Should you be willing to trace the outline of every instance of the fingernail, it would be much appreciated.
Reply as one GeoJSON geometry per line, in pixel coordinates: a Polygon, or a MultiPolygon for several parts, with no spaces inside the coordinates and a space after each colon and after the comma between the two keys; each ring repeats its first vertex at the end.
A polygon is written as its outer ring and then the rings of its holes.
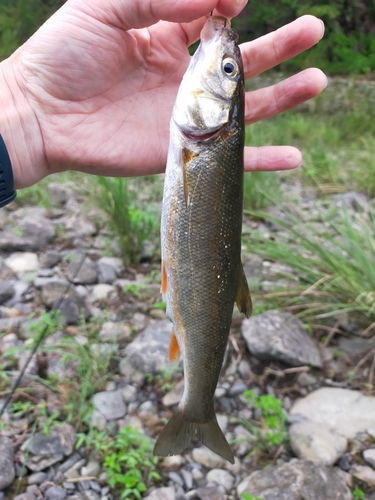
{"type": "Polygon", "coordinates": [[[245,6],[248,2],[248,0],[236,0],[236,2],[237,6],[241,6],[243,9],[245,6]]]}

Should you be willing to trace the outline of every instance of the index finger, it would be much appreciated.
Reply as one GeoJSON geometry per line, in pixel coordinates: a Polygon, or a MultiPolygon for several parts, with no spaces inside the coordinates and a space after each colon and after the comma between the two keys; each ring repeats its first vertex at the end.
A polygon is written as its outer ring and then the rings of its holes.
{"type": "Polygon", "coordinates": [[[253,41],[240,44],[244,67],[245,78],[249,79],[291,58],[313,46],[323,37],[324,31],[324,23],[319,19],[310,15],[305,15],[275,31],[261,37],[253,41]]]}

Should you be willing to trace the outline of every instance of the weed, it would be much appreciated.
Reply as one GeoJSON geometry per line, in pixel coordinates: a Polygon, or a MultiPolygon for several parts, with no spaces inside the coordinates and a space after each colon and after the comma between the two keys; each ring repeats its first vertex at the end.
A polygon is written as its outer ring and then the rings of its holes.
{"type": "Polygon", "coordinates": [[[114,440],[104,434],[96,431],[92,434],[81,436],[78,442],[81,446],[84,442],[87,447],[93,446],[104,460],[103,465],[105,467],[108,478],[108,484],[113,488],[121,488],[121,498],[141,498],[141,494],[147,490],[145,482],[151,483],[162,479],[156,469],[158,462],[158,458],[153,456],[153,447],[150,439],[143,435],[137,429],[127,426],[119,430],[114,440]]]}
{"type": "Polygon", "coordinates": [[[263,500],[259,497],[254,497],[251,495],[247,493],[242,493],[241,495],[244,500],[263,500]]]}
{"type": "Polygon", "coordinates": [[[97,206],[98,198],[100,202],[99,208],[106,214],[110,231],[114,235],[118,237],[121,248],[125,258],[130,262],[138,262],[143,242],[147,239],[153,239],[158,238],[159,228],[159,217],[155,215],[155,211],[149,206],[140,206],[139,200],[137,200],[136,192],[133,187],[134,181],[125,178],[97,177],[95,183],[90,187],[94,188],[88,192],[91,194],[91,202],[97,206]]]}
{"type": "Polygon", "coordinates": [[[281,295],[291,309],[302,310],[301,315],[308,317],[322,318],[334,315],[340,312],[355,312],[367,326],[375,320],[375,259],[374,255],[375,241],[375,213],[351,215],[348,211],[323,215],[323,233],[311,224],[291,214],[287,214],[288,219],[284,220],[257,213],[257,215],[274,222],[283,228],[283,232],[278,234],[276,240],[270,240],[253,231],[249,245],[250,250],[268,260],[281,262],[294,269],[298,277],[295,287],[281,295]]]}
{"type": "Polygon", "coordinates": [[[147,377],[147,381],[150,383],[154,381],[159,385],[162,391],[169,391],[172,386],[172,382],[176,374],[182,373],[182,368],[177,365],[170,365],[172,366],[167,366],[162,369],[161,372],[155,375],[150,373],[147,377]]]}
{"type": "Polygon", "coordinates": [[[366,496],[364,492],[360,489],[357,486],[353,492],[353,500],[364,500],[366,496]]]}
{"type": "Polygon", "coordinates": [[[130,284],[124,287],[124,291],[127,292],[131,293],[133,295],[137,298],[138,298],[141,296],[142,290],[143,292],[146,288],[145,284],[143,283],[133,283],[135,284],[130,284]]]}
{"type": "Polygon", "coordinates": [[[155,309],[159,309],[164,310],[166,309],[166,303],[163,301],[158,302],[154,303],[152,307],[155,309]]]}
{"type": "Polygon", "coordinates": [[[287,416],[282,407],[282,403],[270,394],[258,396],[253,390],[248,390],[243,393],[246,402],[254,407],[259,409],[262,417],[261,422],[254,422],[241,419],[241,424],[248,429],[254,437],[252,441],[254,447],[264,451],[271,452],[277,447],[281,446],[287,442],[287,433],[286,428],[287,416]]]}
{"type": "Polygon", "coordinates": [[[281,198],[280,181],[278,174],[274,172],[249,172],[244,174],[244,208],[249,209],[254,209],[258,210],[279,202],[281,198]]]}

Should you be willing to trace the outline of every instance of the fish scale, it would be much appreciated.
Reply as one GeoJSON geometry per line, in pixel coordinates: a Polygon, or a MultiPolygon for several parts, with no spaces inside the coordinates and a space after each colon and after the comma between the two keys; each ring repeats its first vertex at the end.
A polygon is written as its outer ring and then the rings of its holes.
{"type": "Polygon", "coordinates": [[[168,423],[157,440],[153,453],[163,456],[180,453],[188,446],[195,435],[212,450],[233,463],[233,455],[218,425],[214,409],[214,395],[228,340],[234,301],[247,316],[251,311],[251,299],[240,259],[243,199],[244,97],[244,83],[241,56],[236,43],[238,37],[230,28],[229,21],[221,17],[210,17],[202,30],[200,47],[193,57],[181,84],[172,115],[170,130],[170,143],[164,189],[161,231],[162,255],[162,293],[167,305],[167,314],[173,324],[171,350],[176,350],[175,338],[183,357],[185,381],[184,392],[176,413],[168,423]]]}

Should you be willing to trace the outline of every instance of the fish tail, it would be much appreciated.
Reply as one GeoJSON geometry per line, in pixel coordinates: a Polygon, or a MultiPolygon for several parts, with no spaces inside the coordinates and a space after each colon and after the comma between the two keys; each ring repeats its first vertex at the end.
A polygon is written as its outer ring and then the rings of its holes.
{"type": "Polygon", "coordinates": [[[169,421],[159,436],[156,442],[153,453],[159,456],[167,456],[179,454],[183,452],[191,442],[195,434],[201,442],[214,452],[228,461],[233,464],[234,462],[234,457],[230,447],[219,426],[214,412],[212,412],[212,416],[208,422],[196,422],[186,419],[182,410],[177,410],[177,412],[169,421]]]}

